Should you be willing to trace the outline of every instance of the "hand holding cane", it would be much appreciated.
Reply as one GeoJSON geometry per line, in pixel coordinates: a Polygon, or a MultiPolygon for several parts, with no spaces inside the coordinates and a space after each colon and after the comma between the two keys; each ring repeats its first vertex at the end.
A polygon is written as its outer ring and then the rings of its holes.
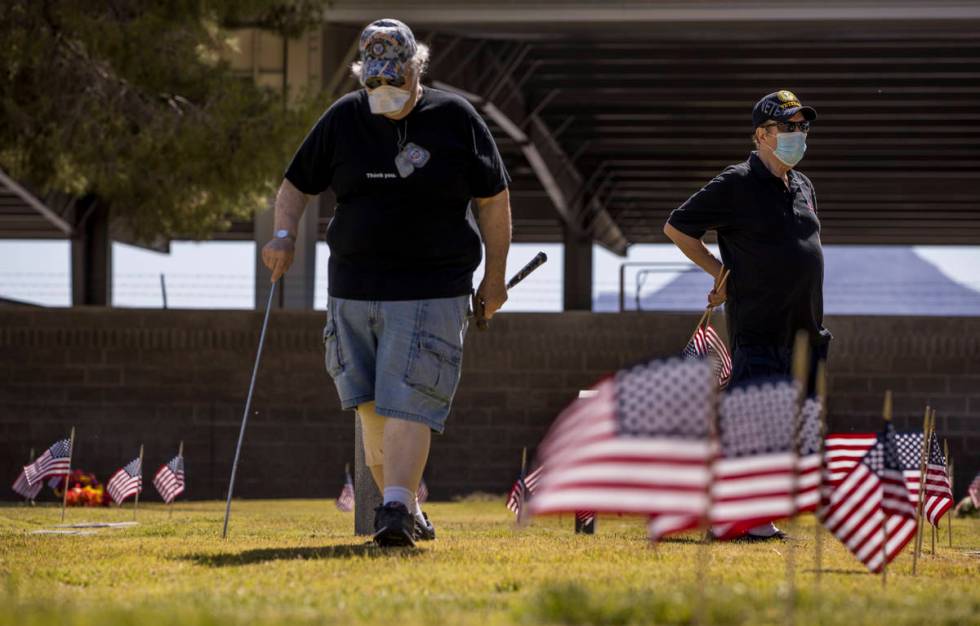
{"type": "MultiPolygon", "coordinates": [[[[531,273],[547,261],[547,256],[544,252],[540,252],[510,279],[506,285],[508,291],[526,278],[531,273]]],[[[486,316],[486,312],[485,307],[486,303],[479,291],[475,291],[472,295],[472,308],[477,328],[482,331],[488,329],[489,325],[489,320],[486,316]]]]}

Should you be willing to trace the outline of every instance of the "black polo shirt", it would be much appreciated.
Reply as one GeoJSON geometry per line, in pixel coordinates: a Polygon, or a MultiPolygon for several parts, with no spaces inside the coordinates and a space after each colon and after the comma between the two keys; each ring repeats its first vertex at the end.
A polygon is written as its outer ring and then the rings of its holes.
{"type": "Polygon", "coordinates": [[[730,166],[671,213],[668,223],[681,232],[699,239],[709,230],[716,230],[723,263],[730,271],[725,308],[732,345],[772,345],[790,347],[797,329],[806,329],[815,345],[825,344],[832,336],[823,326],[823,259],[816,199],[811,181],[796,169],[788,171],[789,188],[767,168],[754,151],[745,162],[730,166]]]}
{"type": "Polygon", "coordinates": [[[362,89],[343,96],[333,104],[311,130],[285,172],[285,177],[304,194],[316,195],[331,187],[338,198],[335,213],[326,233],[330,250],[328,291],[331,296],[359,300],[407,300],[451,297],[470,294],[473,274],[482,257],[481,240],[468,210],[470,199],[492,197],[507,188],[510,178],[488,127],[470,103],[454,94],[425,86],[420,99],[407,117],[397,121],[370,112],[366,90],[362,89]],[[409,168],[397,166],[396,155],[411,154],[409,168]]]}

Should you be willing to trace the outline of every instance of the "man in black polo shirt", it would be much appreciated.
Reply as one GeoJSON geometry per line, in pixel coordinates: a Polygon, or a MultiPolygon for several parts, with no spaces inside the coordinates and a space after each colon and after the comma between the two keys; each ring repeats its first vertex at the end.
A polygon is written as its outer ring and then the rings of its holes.
{"type": "MultiPolygon", "coordinates": [[[[814,108],[802,105],[794,93],[784,90],[767,95],[757,102],[752,112],[755,150],[745,162],[730,166],[671,213],[663,231],[689,259],[717,279],[725,267],[731,272],[725,285],[711,290],[707,299],[713,307],[725,303],[730,342],[733,348],[732,384],[758,377],[790,374],[792,346],[796,332],[802,328],[809,334],[814,362],[826,358],[830,334],[823,326],[823,261],[816,197],[810,179],[793,169],[803,157],[811,122],[817,118],[814,108]],[[722,260],[717,260],[700,240],[707,230],[716,230],[722,260]]],[[[782,535],[770,524],[766,528],[752,529],[751,534],[762,537],[782,535]]]]}

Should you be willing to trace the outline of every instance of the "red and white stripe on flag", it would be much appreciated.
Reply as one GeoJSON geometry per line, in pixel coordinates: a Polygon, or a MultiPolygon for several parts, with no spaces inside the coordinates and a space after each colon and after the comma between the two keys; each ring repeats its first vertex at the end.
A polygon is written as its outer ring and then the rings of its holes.
{"type": "Polygon", "coordinates": [[[798,408],[799,388],[793,380],[788,377],[739,386],[726,392],[721,400],[718,421],[722,455],[713,464],[710,519],[715,536],[723,540],[740,536],[755,526],[792,515],[796,512],[797,465],[799,461],[794,433],[798,408]]]}
{"type": "Polygon", "coordinates": [[[874,444],[861,459],[831,491],[825,506],[817,513],[823,524],[872,572],[880,572],[885,563],[890,562],[902,551],[916,531],[915,510],[910,501],[899,461],[893,428],[889,424],[874,444]]]}
{"type": "Polygon", "coordinates": [[[710,324],[698,327],[687,345],[682,352],[682,356],[690,358],[701,358],[711,356],[716,359],[715,368],[718,379],[718,388],[725,388],[729,383],[732,372],[732,359],[726,344],[710,324]]]}
{"type": "Polygon", "coordinates": [[[185,484],[184,464],[182,456],[177,456],[166,464],[160,467],[153,480],[153,484],[164,501],[169,504],[179,495],[184,492],[185,484]]]}
{"type": "Polygon", "coordinates": [[[31,486],[49,477],[67,475],[70,471],[70,448],[71,444],[69,439],[64,439],[56,442],[51,446],[34,461],[23,468],[26,479],[31,486]]]}
{"type": "Polygon", "coordinates": [[[530,507],[534,514],[587,511],[656,515],[657,519],[700,519],[705,511],[710,474],[708,465],[714,451],[707,435],[712,417],[716,382],[710,363],[703,360],[671,359],[666,361],[653,361],[617,372],[614,378],[604,380],[595,387],[596,396],[576,400],[558,416],[538,451],[544,473],[530,507]]]}
{"type": "Polygon", "coordinates": [[[24,470],[22,470],[15,481],[12,486],[13,491],[23,497],[29,500],[34,500],[43,487],[44,483],[40,480],[32,485],[28,482],[24,470]]]}
{"type": "Polygon", "coordinates": [[[119,504],[129,497],[141,492],[142,486],[142,482],[141,463],[138,457],[125,466],[116,471],[110,478],[106,486],[106,490],[116,504],[119,504]]]}
{"type": "Polygon", "coordinates": [[[525,477],[516,480],[508,496],[506,507],[519,517],[523,504],[536,489],[542,473],[543,467],[539,467],[525,477]]]}
{"type": "MultiPolygon", "coordinates": [[[[946,461],[938,442],[938,438],[933,434],[927,454],[926,480],[923,492],[923,500],[922,515],[935,527],[941,518],[954,504],[948,476],[946,470],[946,461]]],[[[910,500],[917,507],[919,498],[922,455],[923,432],[898,433],[898,447],[910,500]]]]}
{"type": "Polygon", "coordinates": [[[838,485],[861,460],[867,452],[877,441],[877,433],[832,433],[827,435],[825,439],[826,481],[830,487],[838,485]]]}

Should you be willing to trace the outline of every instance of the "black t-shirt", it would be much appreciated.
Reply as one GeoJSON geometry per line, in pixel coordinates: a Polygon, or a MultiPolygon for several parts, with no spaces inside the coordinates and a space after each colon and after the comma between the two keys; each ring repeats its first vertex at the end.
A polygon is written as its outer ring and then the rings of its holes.
{"type": "Polygon", "coordinates": [[[350,93],[337,100],[313,127],[286,170],[285,177],[302,192],[312,196],[332,187],[338,202],[326,236],[330,248],[328,293],[335,297],[362,300],[404,300],[452,297],[471,293],[473,272],[482,259],[481,240],[472,220],[467,218],[470,198],[492,197],[505,189],[511,181],[488,128],[474,108],[459,96],[425,86],[421,97],[409,115],[397,121],[370,112],[366,89],[350,93]],[[396,166],[397,155],[402,154],[401,166],[396,166]]]}
{"type": "Polygon", "coordinates": [[[813,344],[823,345],[832,337],[823,326],[823,259],[816,199],[812,184],[806,176],[794,170],[789,171],[789,188],[768,169],[755,152],[747,161],[730,166],[671,213],[668,223],[690,237],[701,238],[707,230],[716,230],[723,263],[731,272],[726,284],[728,298],[725,307],[732,345],[768,345],[791,346],[797,329],[807,330],[813,344]]]}

